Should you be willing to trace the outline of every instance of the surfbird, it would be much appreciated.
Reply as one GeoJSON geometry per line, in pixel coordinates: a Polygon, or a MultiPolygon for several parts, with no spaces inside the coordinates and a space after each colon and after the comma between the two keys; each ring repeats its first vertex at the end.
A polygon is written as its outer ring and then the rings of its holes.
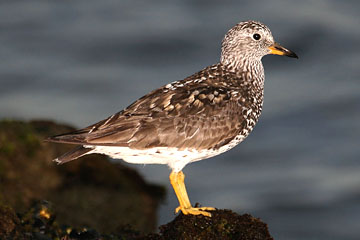
{"type": "Polygon", "coordinates": [[[212,207],[192,207],[184,183],[185,174],[181,171],[187,164],[212,157],[229,150],[244,140],[252,130],[257,122],[263,106],[264,78],[264,69],[261,61],[262,57],[268,54],[284,55],[290,57],[297,58],[296,54],[275,42],[268,27],[258,21],[245,21],[239,23],[229,30],[222,41],[221,58],[219,63],[209,66],[182,80],[173,82],[154,90],[136,101],[125,109],[99,122],[77,131],[52,137],[47,140],[54,142],[73,144],[78,145],[75,149],[55,159],[57,163],[62,164],[91,153],[105,154],[115,159],[122,159],[127,162],[138,164],[166,164],[171,168],[170,181],[179,202],[179,206],[175,211],[187,214],[211,216],[212,207]]]}

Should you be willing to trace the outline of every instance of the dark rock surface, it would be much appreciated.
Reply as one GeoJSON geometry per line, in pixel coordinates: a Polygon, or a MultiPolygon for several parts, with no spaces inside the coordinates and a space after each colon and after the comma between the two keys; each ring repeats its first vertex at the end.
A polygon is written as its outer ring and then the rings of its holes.
{"type": "Polygon", "coordinates": [[[21,239],[25,238],[24,233],[23,235],[24,230],[21,224],[21,222],[12,208],[7,206],[0,206],[0,239],[21,239]]]}
{"type": "Polygon", "coordinates": [[[209,239],[220,239],[225,240],[230,239],[253,240],[269,240],[274,239],[270,236],[267,225],[260,220],[261,219],[255,218],[248,214],[239,215],[229,210],[217,210],[212,212],[212,218],[202,216],[186,215],[179,215],[171,222],[160,227],[160,236],[158,239],[209,239]]]}
{"type": "Polygon", "coordinates": [[[260,220],[247,214],[239,215],[228,210],[220,210],[212,211],[212,217],[197,216],[180,214],[174,220],[169,223],[159,227],[160,233],[144,234],[132,229],[129,225],[120,227],[110,234],[102,234],[93,229],[87,228],[74,228],[69,226],[59,225],[56,220],[56,214],[50,202],[42,201],[34,205],[29,211],[22,215],[17,216],[13,210],[9,207],[0,207],[0,239],[23,239],[46,240],[54,239],[71,240],[96,240],[101,239],[105,240],[109,239],[114,240],[118,239],[127,240],[181,240],[226,239],[253,240],[273,240],[268,231],[267,225],[260,220]]]}
{"type": "Polygon", "coordinates": [[[0,178],[1,182],[0,195],[0,203],[8,205],[14,208],[16,212],[26,212],[36,201],[44,199],[48,200],[54,204],[57,215],[57,222],[75,227],[90,227],[102,232],[113,232],[119,227],[129,224],[140,231],[151,232],[156,228],[157,207],[165,194],[164,188],[147,183],[136,171],[118,163],[113,163],[104,155],[90,155],[63,165],[58,165],[50,161],[73,147],[68,145],[48,143],[43,141],[48,136],[75,130],[68,126],[56,124],[52,122],[42,121],[23,122],[2,120],[0,124],[0,178]]]}

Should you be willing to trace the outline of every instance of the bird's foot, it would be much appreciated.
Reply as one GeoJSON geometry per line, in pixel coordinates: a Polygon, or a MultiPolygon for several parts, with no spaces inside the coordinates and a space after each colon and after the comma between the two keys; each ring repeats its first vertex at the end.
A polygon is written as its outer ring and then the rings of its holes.
{"type": "Polygon", "coordinates": [[[185,215],[191,214],[192,215],[201,215],[209,217],[211,217],[211,213],[207,212],[208,211],[212,211],[216,210],[215,208],[211,207],[195,207],[185,208],[181,206],[180,206],[175,209],[175,213],[178,213],[180,211],[185,215]]]}

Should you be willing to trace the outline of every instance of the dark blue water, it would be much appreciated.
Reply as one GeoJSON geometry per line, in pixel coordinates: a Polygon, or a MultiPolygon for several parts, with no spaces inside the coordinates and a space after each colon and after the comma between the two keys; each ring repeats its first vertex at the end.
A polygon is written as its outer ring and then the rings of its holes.
{"type": "MultiPolygon", "coordinates": [[[[265,101],[263,114],[253,133],[238,147],[218,157],[192,164],[185,168],[188,191],[192,201],[220,208],[229,208],[241,213],[249,212],[269,223],[271,234],[277,239],[303,240],[316,239],[359,239],[360,231],[360,29],[360,1],[240,1],[236,0],[218,1],[97,1],[93,0],[73,1],[8,1],[2,0],[0,7],[0,118],[6,117],[26,119],[45,118],[84,127],[122,109],[147,92],[169,82],[183,78],[211,64],[218,62],[220,54],[220,43],[227,30],[241,20],[254,19],[266,23],[271,29],[276,40],[294,51],[300,56],[299,60],[276,56],[265,56],[264,61],[266,76],[265,101]]],[[[163,223],[173,218],[172,210],[178,205],[168,181],[169,169],[165,166],[137,166],[148,180],[169,186],[169,195],[159,212],[159,222],[163,223]]]]}

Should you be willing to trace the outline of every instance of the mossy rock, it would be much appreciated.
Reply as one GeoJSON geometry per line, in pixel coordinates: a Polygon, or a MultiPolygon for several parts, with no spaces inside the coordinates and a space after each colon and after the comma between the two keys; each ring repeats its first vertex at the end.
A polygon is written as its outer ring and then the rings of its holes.
{"type": "Polygon", "coordinates": [[[230,240],[234,239],[241,240],[273,240],[269,233],[267,225],[259,219],[248,214],[240,215],[228,210],[214,210],[216,211],[211,211],[212,217],[205,217],[201,215],[196,216],[194,215],[185,215],[181,214],[178,216],[171,222],[160,227],[160,234],[152,236],[152,239],[166,240],[168,239],[191,240],[214,239],[230,240]]]}
{"type": "Polygon", "coordinates": [[[13,209],[11,207],[7,206],[0,205],[0,239],[4,240],[17,239],[25,239],[25,235],[23,233],[24,231],[20,220],[13,209]]]}
{"type": "Polygon", "coordinates": [[[60,166],[50,161],[73,147],[68,145],[48,143],[43,141],[46,137],[75,130],[71,127],[48,121],[35,121],[27,122],[4,120],[0,123],[0,179],[2,183],[0,190],[0,202],[10,205],[18,212],[26,212],[35,201],[45,199],[55,203],[58,223],[76,227],[90,227],[102,232],[112,232],[124,225],[129,224],[140,231],[149,232],[156,228],[157,208],[165,194],[165,188],[147,183],[135,170],[118,163],[112,163],[107,156],[93,154],[60,166]]]}
{"type": "Polygon", "coordinates": [[[57,222],[55,207],[49,202],[43,201],[37,203],[24,214],[17,216],[11,208],[0,206],[0,239],[6,239],[57,240],[100,240],[192,240],[214,239],[231,240],[273,240],[268,231],[267,225],[259,219],[255,218],[248,214],[239,215],[228,210],[218,210],[212,211],[212,217],[197,216],[180,214],[174,220],[167,224],[160,226],[160,233],[145,234],[135,230],[130,226],[121,226],[114,232],[110,234],[100,233],[98,230],[86,228],[79,228],[59,226],[57,222]]]}

